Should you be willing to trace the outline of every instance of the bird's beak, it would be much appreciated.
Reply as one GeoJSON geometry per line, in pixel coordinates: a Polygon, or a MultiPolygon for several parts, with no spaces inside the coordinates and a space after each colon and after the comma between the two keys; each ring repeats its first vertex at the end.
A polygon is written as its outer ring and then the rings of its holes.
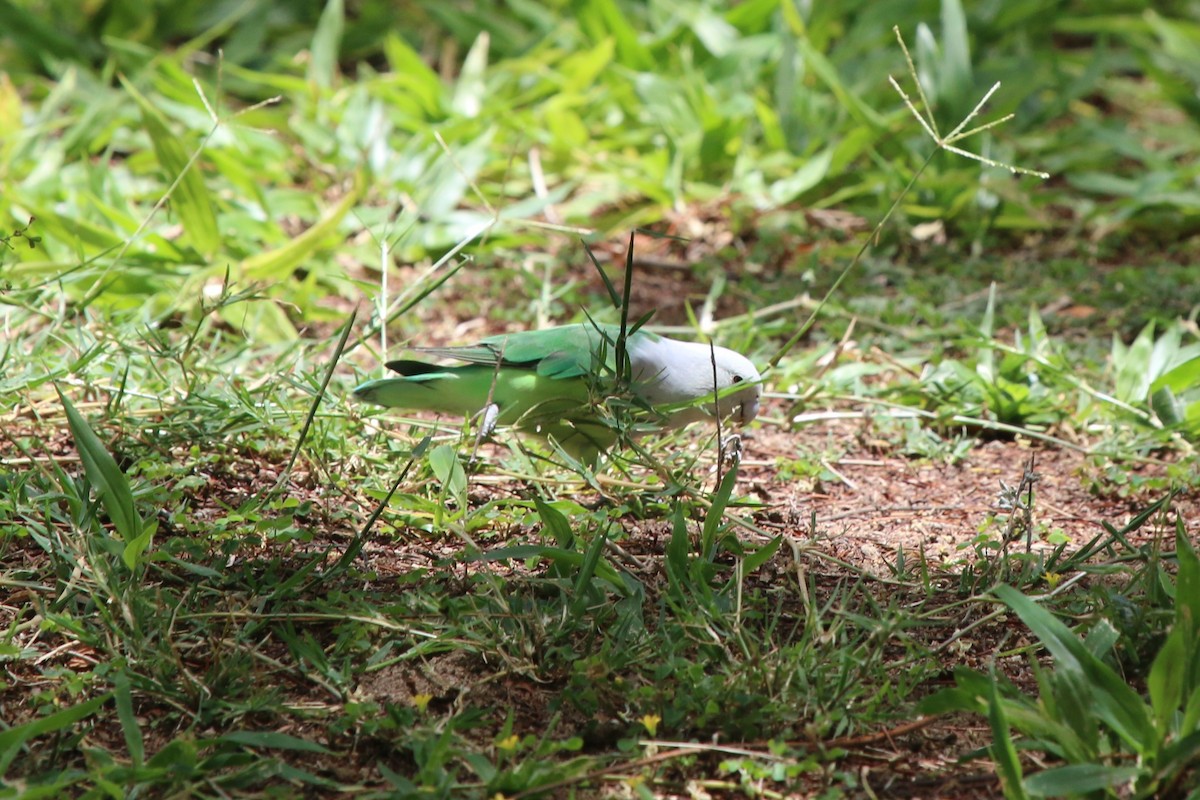
{"type": "Polygon", "coordinates": [[[739,423],[744,425],[750,423],[756,417],[759,407],[759,403],[757,399],[744,401],[739,408],[739,423]]]}

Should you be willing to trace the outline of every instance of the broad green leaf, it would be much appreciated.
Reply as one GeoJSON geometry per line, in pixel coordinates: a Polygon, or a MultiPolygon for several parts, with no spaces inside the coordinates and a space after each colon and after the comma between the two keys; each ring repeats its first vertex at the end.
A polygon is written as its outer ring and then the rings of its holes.
{"type": "Polygon", "coordinates": [[[434,448],[429,454],[428,458],[430,466],[442,488],[442,496],[452,496],[459,505],[459,512],[464,511],[467,487],[467,478],[456,450],[453,446],[446,444],[434,448]]]}
{"type": "Polygon", "coordinates": [[[1106,619],[1102,618],[1089,630],[1083,644],[1090,653],[1098,659],[1104,660],[1121,639],[1121,633],[1106,619]]]}
{"type": "Polygon", "coordinates": [[[293,271],[325,246],[343,238],[338,228],[345,216],[358,201],[366,185],[365,175],[359,171],[347,193],[314,224],[302,233],[277,249],[260,253],[242,260],[240,268],[243,279],[251,281],[279,281],[290,276],[293,271]]]}
{"type": "Polygon", "coordinates": [[[122,553],[122,559],[129,569],[133,570],[140,561],[143,554],[149,547],[157,530],[158,524],[157,519],[152,518],[144,522],[142,532],[132,540],[127,541],[122,553]]]}
{"type": "Polygon", "coordinates": [[[320,87],[326,89],[332,86],[338,71],[338,61],[345,22],[344,0],[326,0],[325,7],[320,16],[312,39],[308,72],[308,77],[320,87]]]}
{"type": "Polygon", "coordinates": [[[486,31],[480,33],[476,38],[465,58],[457,81],[451,103],[453,109],[466,118],[476,118],[482,111],[487,92],[486,77],[488,64],[490,36],[486,31]]]}
{"type": "Polygon", "coordinates": [[[1153,747],[1155,735],[1149,709],[1140,696],[1110,667],[1093,655],[1071,631],[1048,611],[1012,587],[1001,585],[995,589],[996,595],[1018,614],[1055,658],[1055,668],[1076,672],[1079,680],[1089,680],[1095,701],[1095,711],[1130,747],[1140,752],[1145,748],[1153,747]]]}
{"type": "Polygon", "coordinates": [[[498,772],[496,764],[491,758],[480,753],[465,753],[462,757],[467,764],[482,782],[486,783],[494,780],[498,772]]]}
{"type": "Polygon", "coordinates": [[[615,46],[612,39],[604,39],[591,48],[570,54],[558,64],[562,82],[560,96],[581,95],[591,89],[606,69],[610,68],[615,52],[615,46]]]}
{"type": "Polygon", "coordinates": [[[716,57],[726,56],[739,40],[739,32],[725,18],[703,5],[696,4],[689,7],[690,15],[689,26],[703,46],[716,57]]]}
{"type": "Polygon", "coordinates": [[[745,0],[747,1],[730,5],[725,12],[725,19],[745,34],[750,34],[761,28],[769,26],[772,19],[779,10],[779,0],[745,0]]]}
{"type": "Polygon", "coordinates": [[[1185,423],[1187,416],[1187,410],[1185,405],[1168,386],[1164,386],[1153,392],[1150,398],[1150,405],[1156,417],[1167,427],[1175,427],[1185,423]]]}
{"type": "Polygon", "coordinates": [[[1196,652],[1200,645],[1200,565],[1200,559],[1188,536],[1182,514],[1176,519],[1176,556],[1178,567],[1175,589],[1175,628],[1188,631],[1187,661],[1183,677],[1182,690],[1183,719],[1179,729],[1185,732],[1200,729],[1200,653],[1196,652]]]}
{"type": "Polygon", "coordinates": [[[1120,400],[1129,403],[1137,403],[1145,400],[1151,382],[1148,368],[1154,344],[1155,323],[1151,322],[1143,328],[1132,344],[1127,348],[1117,339],[1115,333],[1112,353],[1112,362],[1116,372],[1115,396],[1120,400]]]}
{"type": "Polygon", "coordinates": [[[90,700],[16,726],[0,731],[0,775],[5,775],[13,761],[21,754],[21,749],[26,741],[42,734],[61,731],[91,716],[113,696],[110,692],[90,700]]]}
{"type": "Polygon", "coordinates": [[[181,779],[195,774],[198,761],[198,746],[196,742],[188,738],[183,738],[184,735],[171,741],[156,752],[148,762],[148,766],[154,768],[169,769],[174,776],[181,779]]]}
{"type": "Polygon", "coordinates": [[[406,76],[412,81],[411,86],[423,86],[433,97],[441,94],[441,81],[436,72],[429,67],[421,56],[402,36],[392,31],[384,40],[383,47],[391,71],[406,76]]]}
{"type": "Polygon", "coordinates": [[[158,161],[168,182],[175,182],[170,194],[171,208],[176,211],[183,226],[196,250],[206,255],[214,254],[220,244],[220,239],[215,208],[201,172],[194,161],[194,153],[189,153],[181,140],[172,133],[156,108],[131,82],[120,76],[121,83],[141,108],[143,123],[150,138],[158,161]]]}
{"type": "Polygon", "coordinates": [[[298,334],[287,315],[276,301],[263,299],[255,302],[241,302],[221,306],[217,312],[218,316],[234,329],[240,331],[247,340],[259,343],[276,344],[294,341],[298,338],[298,334]]]}
{"type": "Polygon", "coordinates": [[[938,715],[962,711],[978,713],[984,716],[987,712],[987,704],[992,693],[991,684],[995,679],[967,667],[954,667],[954,687],[941,690],[921,700],[917,706],[917,712],[927,715],[938,715]]]}
{"type": "Polygon", "coordinates": [[[830,146],[808,158],[800,168],[790,175],[771,184],[769,192],[772,201],[778,205],[783,206],[820,184],[827,176],[835,148],[830,146]]]}
{"type": "Polygon", "coordinates": [[[1193,663],[1191,693],[1184,705],[1179,729],[1186,731],[1200,731],[1200,680],[1196,676],[1197,668],[1193,663]]]}
{"type": "Polygon", "coordinates": [[[127,478],[103,444],[66,396],[56,387],[67,417],[69,426],[88,480],[95,487],[99,498],[121,538],[127,543],[133,542],[144,533],[144,527],[142,521],[135,508],[133,497],[127,478]]]}
{"type": "Polygon", "coordinates": [[[782,542],[782,535],[778,535],[743,559],[743,566],[746,574],[752,573],[768,561],[778,550],[782,542]]]}
{"type": "Polygon", "coordinates": [[[274,731],[235,731],[218,737],[216,741],[236,744],[249,747],[265,748],[316,753],[327,755],[331,755],[332,751],[318,743],[274,731]]]}
{"type": "Polygon", "coordinates": [[[1167,388],[1176,393],[1182,393],[1200,386],[1200,356],[1196,356],[1172,367],[1162,374],[1157,376],[1150,387],[1151,391],[1155,391],[1167,388]]]}
{"type": "Polygon", "coordinates": [[[1191,660],[1198,657],[1189,625],[1175,624],[1153,661],[1147,680],[1147,687],[1159,732],[1166,731],[1171,718],[1180,708],[1183,698],[1185,679],[1191,660]]]}
{"type": "Polygon", "coordinates": [[[1060,744],[1064,756],[1072,760],[1093,759],[1098,755],[1100,736],[1098,720],[1093,710],[1093,697],[1090,684],[1077,673],[1067,670],[1050,670],[1042,687],[1042,701],[1052,700],[1053,707],[1047,708],[1048,722],[1061,729],[1051,738],[1060,744]]]}
{"type": "Polygon", "coordinates": [[[771,105],[761,98],[755,97],[755,106],[756,116],[764,143],[767,149],[775,151],[784,151],[787,147],[787,139],[779,115],[771,105]]]}
{"type": "Polygon", "coordinates": [[[1072,764],[1049,769],[1033,774],[1025,779],[1024,786],[1030,795],[1036,797],[1055,797],[1078,796],[1089,793],[1117,787],[1127,784],[1138,776],[1141,771],[1137,766],[1116,767],[1099,764],[1072,764]]]}
{"type": "Polygon", "coordinates": [[[535,506],[544,526],[552,535],[557,546],[568,549],[574,541],[574,535],[567,517],[557,509],[547,504],[539,498],[535,498],[535,506]]]}
{"type": "Polygon", "coordinates": [[[382,96],[388,98],[393,109],[399,110],[408,109],[408,114],[417,119],[435,119],[444,116],[446,100],[446,88],[437,74],[426,65],[422,59],[400,35],[390,34],[382,45],[391,70],[370,83],[374,94],[376,84],[382,91],[382,96]]]}
{"type": "MultiPolygon", "coordinates": [[[[574,550],[538,545],[512,545],[491,550],[475,556],[474,560],[486,562],[513,559],[542,558],[564,566],[580,569],[584,566],[585,554],[574,550]]],[[[626,592],[626,586],[618,571],[606,561],[600,560],[595,567],[595,575],[607,582],[621,593],[626,592]]]]}
{"type": "Polygon", "coordinates": [[[1182,347],[1182,328],[1176,324],[1171,324],[1164,327],[1160,334],[1156,338],[1150,356],[1147,372],[1150,379],[1154,380],[1167,371],[1177,359],[1182,347]]]}
{"type": "Polygon", "coordinates": [[[589,141],[589,130],[573,107],[578,99],[571,95],[564,94],[548,99],[544,106],[544,123],[551,136],[555,147],[562,149],[585,148],[589,141]]]}

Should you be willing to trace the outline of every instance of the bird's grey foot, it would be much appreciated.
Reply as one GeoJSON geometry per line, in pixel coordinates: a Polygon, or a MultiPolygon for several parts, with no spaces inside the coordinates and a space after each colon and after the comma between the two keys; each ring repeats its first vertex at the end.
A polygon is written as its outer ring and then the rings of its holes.
{"type": "Polygon", "coordinates": [[[479,414],[480,420],[480,426],[471,457],[470,463],[474,463],[476,458],[476,454],[480,446],[494,431],[496,427],[499,414],[499,408],[497,404],[493,403],[489,403],[479,414]]]}
{"type": "Polygon", "coordinates": [[[481,416],[480,439],[488,437],[493,433],[496,427],[500,409],[496,403],[490,403],[481,411],[481,416]]]}
{"type": "Polygon", "coordinates": [[[722,450],[722,456],[727,466],[736,466],[741,460],[743,452],[742,440],[740,435],[734,434],[724,438],[722,450]]]}

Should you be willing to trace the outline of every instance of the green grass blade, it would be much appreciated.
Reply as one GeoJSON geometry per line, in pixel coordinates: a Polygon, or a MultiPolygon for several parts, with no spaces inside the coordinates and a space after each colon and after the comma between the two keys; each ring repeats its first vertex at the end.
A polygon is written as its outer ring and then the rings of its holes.
{"type": "Polygon", "coordinates": [[[942,87],[940,94],[956,106],[966,99],[974,83],[970,54],[969,35],[965,14],[960,0],[943,0],[941,6],[942,50],[942,68],[938,79],[942,87]]]}
{"type": "Polygon", "coordinates": [[[80,61],[95,57],[97,50],[94,42],[84,37],[68,38],[62,34],[65,29],[44,13],[40,14],[26,8],[24,3],[15,3],[10,0],[0,0],[0,26],[4,31],[21,33],[7,38],[10,44],[25,53],[26,57],[43,65],[50,72],[62,68],[58,64],[50,65],[54,61],[80,61]]]}
{"type": "Polygon", "coordinates": [[[1200,560],[1187,534],[1182,515],[1177,519],[1176,532],[1176,556],[1178,564],[1178,576],[1176,582],[1176,625],[1190,625],[1194,631],[1200,624],[1200,560]]]}
{"type": "Polygon", "coordinates": [[[579,239],[584,248],[585,252],[596,271],[599,275],[606,289],[613,307],[619,309],[622,307],[622,299],[620,294],[616,290],[610,279],[604,269],[588,244],[585,240],[579,239]]]}
{"type": "Polygon", "coordinates": [[[638,31],[630,22],[624,10],[618,6],[615,0],[584,0],[574,3],[579,24],[593,42],[598,43],[610,38],[616,43],[616,59],[621,65],[632,69],[648,71],[655,68],[655,59],[640,42],[638,31]]]}
{"type": "Polygon", "coordinates": [[[304,443],[340,358],[345,349],[347,341],[355,323],[358,311],[356,307],[344,325],[328,367],[325,372],[322,381],[304,422],[289,460],[276,485],[276,491],[285,484],[290,475],[304,443]]]}
{"type": "Polygon", "coordinates": [[[828,58],[813,46],[806,36],[799,35],[796,42],[797,47],[808,66],[819,80],[824,83],[848,114],[860,124],[876,130],[882,130],[886,128],[885,120],[845,84],[838,70],[828,58]]]}
{"type": "Polygon", "coordinates": [[[399,489],[419,459],[423,458],[432,440],[432,436],[427,434],[416,445],[384,497],[375,507],[371,514],[353,538],[335,564],[322,575],[321,580],[328,580],[346,570],[360,554],[373,527],[386,510],[392,498],[399,489]]]}
{"type": "Polygon", "coordinates": [[[738,477],[738,471],[730,468],[723,477],[721,483],[712,498],[712,503],[708,511],[702,528],[701,543],[701,557],[706,561],[711,560],[715,555],[717,533],[725,511],[738,477]]]}
{"type": "Polygon", "coordinates": [[[574,584],[573,597],[570,608],[570,615],[575,618],[579,618],[587,604],[591,594],[589,590],[591,582],[596,573],[599,564],[608,541],[608,531],[606,527],[597,533],[587,550],[574,584]]]}
{"type": "Polygon", "coordinates": [[[133,709],[130,681],[128,673],[123,669],[119,669],[113,672],[113,682],[115,703],[123,734],[134,768],[139,768],[143,765],[145,757],[144,743],[139,723],[133,709]]]}
{"type": "Polygon", "coordinates": [[[668,578],[672,588],[676,589],[685,581],[689,571],[689,538],[687,528],[687,521],[683,505],[676,502],[671,513],[672,533],[665,550],[665,565],[668,578]]]}
{"type": "MultiPolygon", "coordinates": [[[[989,384],[996,382],[995,351],[991,346],[986,345],[979,348],[977,357],[976,370],[980,377],[989,384]]],[[[987,302],[983,318],[980,327],[982,341],[988,343],[992,342],[995,323],[995,309],[996,285],[993,281],[989,288],[987,302]]]]}
{"type": "MultiPolygon", "coordinates": [[[[1190,777],[1195,778],[1197,764],[1200,764],[1200,731],[1193,728],[1190,733],[1172,742],[1164,748],[1156,764],[1158,776],[1164,778],[1163,783],[1180,785],[1190,777]]],[[[1174,794],[1165,789],[1160,796],[1168,797],[1183,796],[1174,794]]],[[[1200,789],[1187,796],[1190,800],[1200,795],[1200,789]]]]}
{"type": "Polygon", "coordinates": [[[56,387],[61,402],[65,410],[71,432],[88,480],[95,486],[100,500],[122,539],[128,544],[137,540],[144,535],[144,525],[135,508],[132,494],[127,478],[103,444],[66,396],[56,387]]]}
{"type": "Polygon", "coordinates": [[[993,740],[988,749],[997,766],[1005,797],[1009,800],[1024,800],[1028,797],[1022,785],[1022,770],[1011,735],[1010,728],[1004,709],[1004,701],[1001,696],[997,679],[993,676],[989,684],[988,709],[988,718],[993,740]]]}

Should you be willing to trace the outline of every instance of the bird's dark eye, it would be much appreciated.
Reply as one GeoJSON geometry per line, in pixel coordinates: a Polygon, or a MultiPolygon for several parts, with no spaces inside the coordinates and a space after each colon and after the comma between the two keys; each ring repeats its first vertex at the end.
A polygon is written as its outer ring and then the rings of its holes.
{"type": "Polygon", "coordinates": [[[743,381],[742,377],[737,375],[733,375],[732,382],[735,384],[739,383],[743,381]]]}

